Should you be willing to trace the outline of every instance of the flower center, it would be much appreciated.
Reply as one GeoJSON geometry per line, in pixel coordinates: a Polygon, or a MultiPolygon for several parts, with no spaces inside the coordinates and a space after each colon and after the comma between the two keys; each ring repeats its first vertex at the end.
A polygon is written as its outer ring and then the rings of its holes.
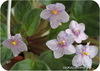
{"type": "Polygon", "coordinates": [[[12,45],[16,45],[18,43],[14,41],[11,42],[12,45]]]}
{"type": "Polygon", "coordinates": [[[80,31],[78,30],[73,30],[72,28],[72,32],[78,37],[78,36],[80,33],[80,31]]]}
{"type": "Polygon", "coordinates": [[[61,45],[65,45],[65,40],[63,40],[58,43],[61,45]]]}
{"type": "Polygon", "coordinates": [[[88,55],[89,55],[87,52],[83,51],[82,52],[83,54],[88,55]]]}
{"type": "Polygon", "coordinates": [[[57,14],[58,13],[57,10],[53,10],[52,12],[53,14],[57,14]]]}

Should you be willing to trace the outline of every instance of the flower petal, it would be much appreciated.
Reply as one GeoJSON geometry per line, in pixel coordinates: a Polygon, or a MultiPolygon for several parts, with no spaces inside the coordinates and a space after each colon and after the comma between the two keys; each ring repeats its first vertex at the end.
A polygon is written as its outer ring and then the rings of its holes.
{"type": "Polygon", "coordinates": [[[21,52],[26,51],[27,51],[27,47],[25,43],[23,41],[19,41],[18,45],[17,46],[17,47],[21,52]]]}
{"type": "Polygon", "coordinates": [[[63,12],[59,12],[58,17],[59,15],[60,21],[64,23],[69,21],[69,16],[66,11],[61,11],[63,12]]]}
{"type": "Polygon", "coordinates": [[[49,48],[50,49],[54,51],[58,49],[59,48],[58,45],[58,41],[55,39],[52,40],[48,41],[47,40],[46,44],[49,48]]]}
{"type": "Polygon", "coordinates": [[[90,58],[94,58],[96,56],[98,52],[98,48],[95,46],[88,46],[87,48],[88,50],[86,51],[90,54],[89,55],[90,58]]]}
{"type": "Polygon", "coordinates": [[[13,46],[13,48],[11,48],[12,52],[13,52],[14,56],[18,56],[18,54],[24,51],[27,51],[27,47],[25,43],[23,41],[19,41],[18,44],[13,46]]]}
{"type": "Polygon", "coordinates": [[[70,29],[66,29],[66,33],[73,35],[72,31],[70,29]]]}
{"type": "Polygon", "coordinates": [[[54,51],[54,57],[57,59],[63,56],[64,54],[63,53],[63,49],[61,48],[57,49],[59,50],[54,51]]]}
{"type": "Polygon", "coordinates": [[[51,15],[52,17],[52,15],[51,11],[50,11],[46,9],[42,11],[40,15],[41,18],[46,19],[48,19],[51,15]]]}
{"type": "Polygon", "coordinates": [[[81,43],[82,41],[82,39],[78,37],[74,37],[74,39],[77,43],[81,43]]]}
{"type": "Polygon", "coordinates": [[[85,40],[89,37],[83,32],[81,32],[79,36],[80,39],[85,40]]]}
{"type": "Polygon", "coordinates": [[[11,43],[12,43],[11,39],[8,39],[4,41],[3,42],[2,44],[6,47],[11,49],[13,47],[11,43]]]}
{"type": "Polygon", "coordinates": [[[83,60],[81,55],[75,55],[73,59],[72,60],[72,64],[73,66],[78,67],[82,65],[82,60],[83,60]]]}
{"type": "Polygon", "coordinates": [[[81,45],[77,45],[76,48],[76,54],[80,54],[81,53],[84,46],[80,44],[81,45]]]}
{"type": "Polygon", "coordinates": [[[60,40],[61,38],[69,36],[68,35],[65,31],[61,31],[57,36],[57,40],[61,41],[60,40]]]}
{"type": "Polygon", "coordinates": [[[84,56],[82,60],[82,62],[83,66],[90,69],[92,65],[92,59],[87,56],[84,56]]]}
{"type": "Polygon", "coordinates": [[[16,39],[22,40],[22,38],[20,34],[16,34],[15,36],[15,40],[16,39]]]}
{"type": "Polygon", "coordinates": [[[73,43],[74,41],[73,37],[72,36],[67,34],[65,31],[61,31],[57,36],[57,40],[60,41],[62,41],[62,39],[66,40],[67,44],[69,44],[69,45],[73,43]]]}
{"type": "Polygon", "coordinates": [[[56,29],[60,24],[59,20],[57,15],[52,15],[54,16],[51,16],[49,20],[50,20],[50,24],[53,29],[56,29]]]}
{"type": "Polygon", "coordinates": [[[72,20],[69,26],[70,29],[79,29],[80,27],[78,23],[76,21],[72,20]]]}
{"type": "Polygon", "coordinates": [[[65,10],[65,6],[61,3],[56,3],[55,7],[56,7],[57,10],[64,11],[65,10]]]}
{"type": "Polygon", "coordinates": [[[47,9],[53,11],[51,10],[55,9],[55,5],[57,4],[50,4],[46,6],[47,9]]]}
{"type": "Polygon", "coordinates": [[[73,45],[69,45],[68,47],[64,47],[63,53],[67,55],[75,53],[76,51],[73,45]]]}
{"type": "Polygon", "coordinates": [[[80,29],[81,31],[85,31],[85,27],[84,23],[79,23],[80,29]]]}
{"type": "Polygon", "coordinates": [[[13,54],[15,57],[19,55],[20,53],[20,49],[19,51],[17,47],[14,47],[10,50],[12,50],[13,54]]]}

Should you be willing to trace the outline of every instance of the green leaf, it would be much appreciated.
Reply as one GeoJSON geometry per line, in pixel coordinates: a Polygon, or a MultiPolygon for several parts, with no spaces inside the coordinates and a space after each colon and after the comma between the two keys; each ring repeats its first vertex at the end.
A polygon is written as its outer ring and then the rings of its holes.
{"type": "MultiPolygon", "coordinates": [[[[3,16],[7,16],[8,5],[8,1],[6,1],[2,4],[1,8],[1,12],[5,15],[3,16]]],[[[10,7],[12,7],[18,2],[16,1],[12,1],[12,6],[10,7]]]]}
{"type": "Polygon", "coordinates": [[[42,9],[38,9],[40,8],[37,9],[33,9],[26,13],[22,21],[22,24],[21,29],[24,30],[27,35],[30,36],[34,33],[40,23],[40,18],[41,20],[40,16],[40,12],[41,14],[42,9]]]}
{"type": "Polygon", "coordinates": [[[14,12],[16,20],[20,22],[21,22],[24,15],[26,13],[30,10],[31,10],[31,5],[29,1],[20,1],[18,2],[17,2],[14,8],[14,12]]]}
{"type": "Polygon", "coordinates": [[[73,5],[71,9],[71,19],[73,19],[78,22],[80,23],[84,23],[86,26],[86,34],[90,36],[98,36],[99,34],[99,7],[97,3],[93,1],[85,1],[87,0],[83,1],[80,1],[76,0],[73,4],[73,5]]]}
{"type": "Polygon", "coordinates": [[[25,59],[25,60],[19,62],[14,65],[11,69],[12,70],[44,70],[49,71],[50,69],[43,61],[39,60],[37,60],[33,62],[33,61],[29,59],[25,59]]]}
{"type": "Polygon", "coordinates": [[[42,70],[51,71],[47,64],[46,65],[43,61],[39,60],[36,60],[34,63],[34,68],[32,69],[37,70],[42,70]]]}
{"type": "Polygon", "coordinates": [[[75,54],[71,55],[64,56],[58,59],[55,59],[53,54],[52,51],[47,51],[43,53],[42,53],[39,58],[41,59],[39,60],[42,60],[49,66],[51,70],[64,70],[63,67],[70,66],[72,66],[72,61],[71,61],[74,55],[75,54]]]}
{"type": "Polygon", "coordinates": [[[12,58],[13,58],[13,54],[11,50],[5,47],[3,47],[2,42],[7,39],[7,28],[6,24],[0,23],[0,27],[1,25],[0,30],[0,37],[1,35],[0,44],[1,56],[0,55],[1,59],[0,60],[2,65],[8,61],[12,58]]]}
{"type": "Polygon", "coordinates": [[[12,70],[32,70],[34,65],[33,61],[29,59],[27,59],[22,61],[21,61],[15,64],[11,69],[12,70]]]}
{"type": "MultiPolygon", "coordinates": [[[[7,40],[7,25],[3,23],[0,22],[0,35],[2,38],[0,40],[2,43],[6,38],[7,40]]],[[[1,44],[1,43],[0,42],[0,44],[1,44]]]]}
{"type": "Polygon", "coordinates": [[[0,49],[1,47],[1,64],[3,65],[4,64],[12,58],[14,57],[12,51],[9,49],[5,47],[1,46],[0,49]]]}

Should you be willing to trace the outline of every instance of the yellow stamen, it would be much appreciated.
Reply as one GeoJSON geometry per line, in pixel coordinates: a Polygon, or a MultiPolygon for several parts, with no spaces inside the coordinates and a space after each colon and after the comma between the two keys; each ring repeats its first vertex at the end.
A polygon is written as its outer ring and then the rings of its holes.
{"type": "Polygon", "coordinates": [[[84,54],[87,55],[88,55],[88,53],[83,51],[84,54]]]}
{"type": "Polygon", "coordinates": [[[58,13],[57,10],[53,10],[52,12],[53,14],[57,14],[58,13]]]}
{"type": "Polygon", "coordinates": [[[14,41],[10,44],[14,45],[18,44],[14,41]]]}
{"type": "Polygon", "coordinates": [[[63,42],[61,41],[60,40],[59,44],[63,45],[63,42]]]}

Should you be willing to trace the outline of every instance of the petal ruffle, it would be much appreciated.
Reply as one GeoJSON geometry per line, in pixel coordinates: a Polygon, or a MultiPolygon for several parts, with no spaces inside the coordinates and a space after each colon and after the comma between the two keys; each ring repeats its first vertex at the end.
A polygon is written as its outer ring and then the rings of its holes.
{"type": "Polygon", "coordinates": [[[55,7],[56,7],[57,10],[64,11],[65,10],[65,6],[61,3],[56,3],[55,7]]]}
{"type": "Polygon", "coordinates": [[[8,39],[4,41],[3,42],[2,44],[6,47],[11,49],[12,48],[13,48],[12,44],[10,43],[12,43],[11,39],[8,39]]]}
{"type": "Polygon", "coordinates": [[[98,48],[95,46],[88,46],[87,49],[88,54],[89,52],[89,57],[92,58],[93,58],[97,55],[98,51],[98,48]]]}
{"type": "Polygon", "coordinates": [[[73,35],[72,31],[70,29],[66,29],[66,33],[73,35]]]}
{"type": "Polygon", "coordinates": [[[82,38],[80,39],[85,40],[89,37],[83,32],[81,32],[78,38],[82,38]]]}
{"type": "Polygon", "coordinates": [[[16,45],[18,49],[22,52],[25,51],[27,51],[27,47],[25,43],[23,41],[19,41],[18,45],[16,45]]]}
{"type": "Polygon", "coordinates": [[[47,40],[46,44],[49,48],[50,49],[54,51],[58,49],[59,48],[58,43],[59,42],[55,39],[52,40],[48,41],[47,40]]]}
{"type": "Polygon", "coordinates": [[[83,66],[90,69],[92,65],[92,59],[88,57],[90,56],[84,56],[82,60],[82,62],[83,66]]]}
{"type": "Polygon", "coordinates": [[[76,54],[80,54],[81,53],[84,46],[80,44],[81,45],[77,45],[76,48],[76,54]]]}
{"type": "Polygon", "coordinates": [[[57,59],[63,56],[64,54],[63,53],[63,49],[61,48],[57,49],[59,50],[54,51],[54,57],[57,59]]]}
{"type": "Polygon", "coordinates": [[[69,16],[66,11],[61,11],[63,12],[59,12],[58,16],[60,20],[60,21],[64,23],[69,21],[69,16]]]}
{"type": "Polygon", "coordinates": [[[80,28],[78,23],[76,21],[72,20],[69,26],[70,29],[79,29],[80,28]]]}
{"type": "Polygon", "coordinates": [[[81,43],[82,41],[83,40],[79,37],[74,37],[74,39],[77,43],[81,43]]]}
{"type": "Polygon", "coordinates": [[[75,53],[76,51],[73,45],[69,45],[68,47],[64,47],[63,52],[66,56],[67,55],[75,53]]]}
{"type": "Polygon", "coordinates": [[[15,58],[17,56],[19,55],[21,51],[17,49],[19,48],[16,47],[14,47],[11,49],[15,58]]]}
{"type": "Polygon", "coordinates": [[[55,5],[57,4],[50,4],[46,6],[47,9],[53,11],[51,10],[55,9],[55,5]]]}
{"type": "Polygon", "coordinates": [[[82,65],[82,60],[83,60],[81,55],[75,55],[73,59],[72,60],[72,64],[73,66],[78,67],[82,65]]]}
{"type": "Polygon", "coordinates": [[[80,29],[81,31],[85,31],[85,27],[84,23],[79,23],[80,29]]]}
{"type": "Polygon", "coordinates": [[[41,18],[46,19],[50,18],[51,15],[52,17],[52,15],[51,11],[50,11],[46,9],[42,11],[40,15],[41,18]]]}
{"type": "Polygon", "coordinates": [[[15,36],[15,40],[16,39],[22,40],[22,38],[20,34],[16,34],[15,36]]]}
{"type": "Polygon", "coordinates": [[[49,20],[50,20],[50,24],[53,29],[56,29],[59,25],[60,24],[59,19],[57,15],[52,15],[54,16],[51,16],[49,20]]]}

